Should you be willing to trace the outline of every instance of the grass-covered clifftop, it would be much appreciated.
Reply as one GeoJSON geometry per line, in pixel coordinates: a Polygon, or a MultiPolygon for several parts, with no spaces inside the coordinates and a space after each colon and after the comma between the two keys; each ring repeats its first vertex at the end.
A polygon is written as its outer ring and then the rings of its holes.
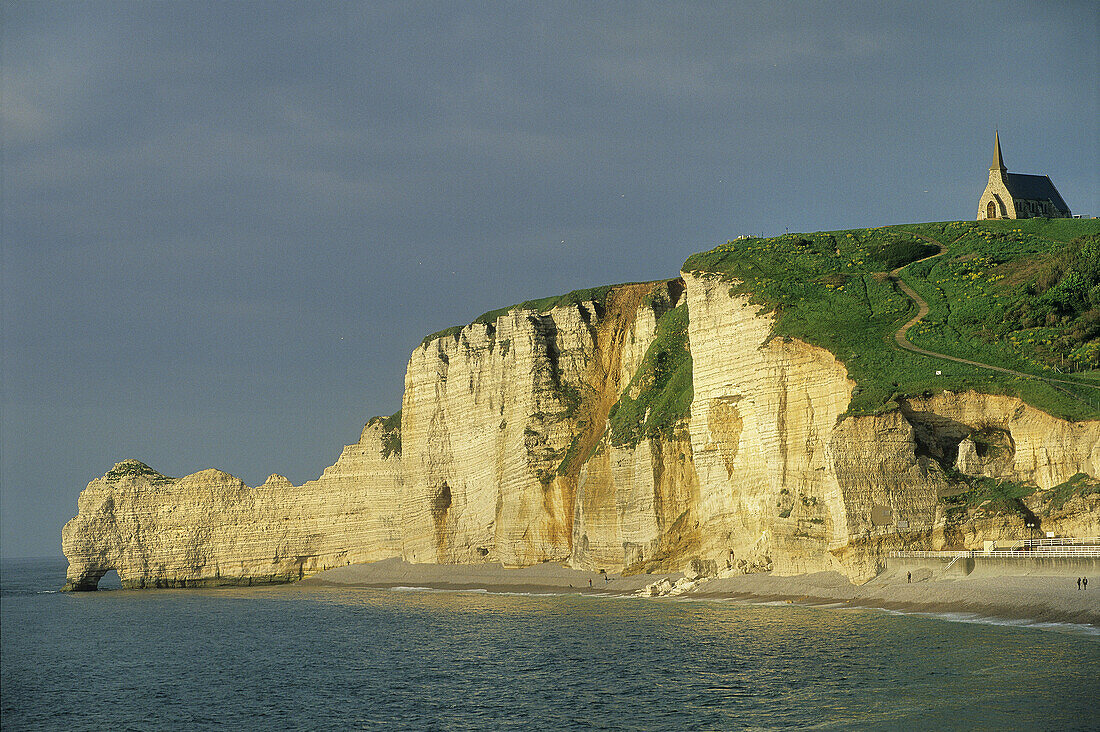
{"type": "Polygon", "coordinates": [[[827,349],[843,362],[857,385],[848,413],[867,414],[893,408],[898,397],[931,391],[972,389],[1018,396],[1042,410],[1071,419],[1099,418],[1100,392],[1086,385],[1100,381],[1100,220],[1022,220],[931,223],[738,240],[688,258],[683,271],[717,274],[730,281],[732,291],[749,294],[754,302],[777,316],[773,335],[794,337],[827,349]],[[916,306],[885,274],[908,263],[899,275],[930,304],[930,313],[908,333],[910,341],[923,349],[1072,383],[1056,385],[909,352],[896,345],[893,334],[916,313],[916,306]],[[942,256],[927,258],[938,252],[937,243],[946,248],[942,256]]]}
{"type": "MultiPolygon", "coordinates": [[[[1048,413],[1075,420],[1100,419],[1100,350],[1100,220],[1028,219],[930,223],[741,239],[689,257],[682,270],[717,274],[776,317],[774,336],[799,339],[826,348],[842,361],[857,384],[848,414],[871,414],[895,408],[897,398],[945,390],[971,390],[1017,396],[1048,413]],[[895,332],[917,312],[916,305],[886,274],[901,266],[900,278],[929,303],[930,311],[907,335],[918,348],[1063,382],[1054,383],[1002,373],[906,351],[894,341],[895,332]]],[[[686,337],[686,304],[662,315],[653,347],[611,416],[612,441],[628,445],[667,430],[689,410],[691,398],[691,359],[686,337]]],[[[608,285],[530,301],[481,314],[474,323],[491,323],[511,309],[546,310],[587,300],[601,306],[614,286],[608,285]]],[[[423,343],[460,333],[462,325],[426,336],[423,343]]]]}
{"type": "MultiPolygon", "coordinates": [[[[587,302],[594,302],[601,306],[605,303],[608,295],[614,288],[621,285],[605,285],[597,287],[575,290],[565,294],[530,300],[518,304],[489,311],[477,317],[471,324],[493,324],[501,316],[513,310],[528,310],[544,313],[554,308],[587,302]]],[[[468,325],[460,325],[450,327],[427,336],[422,340],[422,346],[426,345],[436,339],[459,334],[468,325]]]]}

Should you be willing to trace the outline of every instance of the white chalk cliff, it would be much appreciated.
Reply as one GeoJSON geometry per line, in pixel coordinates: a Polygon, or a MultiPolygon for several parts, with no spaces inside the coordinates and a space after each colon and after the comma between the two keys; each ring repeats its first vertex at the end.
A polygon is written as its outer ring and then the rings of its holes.
{"type": "MultiPolygon", "coordinates": [[[[136,461],[124,461],[82,491],[76,516],[62,530],[69,589],[94,589],[102,575],[115,568],[125,587],[175,587],[291,581],[327,568],[400,556],[412,562],[533,564],[549,560],[617,571],[693,568],[693,574],[767,570],[789,573],[836,569],[859,581],[874,576],[892,548],[978,548],[982,539],[1019,535],[1024,517],[973,510],[951,514],[940,499],[951,488],[948,470],[1034,484],[1046,491],[1079,474],[1100,477],[1100,423],[1058,420],[1012,397],[946,393],[901,402],[899,409],[875,416],[844,416],[855,385],[832,353],[797,340],[771,337],[773,321],[716,276],[684,273],[682,280],[617,286],[600,298],[567,302],[543,312],[519,308],[422,343],[409,359],[400,418],[375,419],[318,479],[297,487],[277,475],[255,488],[215,469],[171,479],[136,461]],[[644,360],[664,315],[686,302],[691,360],[691,411],[666,429],[631,444],[614,445],[608,416],[644,360]]],[[[1100,495],[1079,496],[1046,511],[1040,493],[1024,502],[1049,531],[1100,536],[1100,495]]]]}

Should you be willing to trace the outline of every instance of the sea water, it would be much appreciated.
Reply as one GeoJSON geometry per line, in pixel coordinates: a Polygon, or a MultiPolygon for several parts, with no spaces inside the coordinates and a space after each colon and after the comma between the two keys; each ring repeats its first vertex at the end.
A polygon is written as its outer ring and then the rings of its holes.
{"type": "Polygon", "coordinates": [[[64,560],[6,560],[0,565],[2,729],[120,730],[537,729],[657,730],[726,729],[1068,730],[1100,728],[1100,638],[1088,629],[1022,627],[862,610],[659,599],[313,587],[297,585],[241,589],[57,593],[64,580],[64,560]]]}

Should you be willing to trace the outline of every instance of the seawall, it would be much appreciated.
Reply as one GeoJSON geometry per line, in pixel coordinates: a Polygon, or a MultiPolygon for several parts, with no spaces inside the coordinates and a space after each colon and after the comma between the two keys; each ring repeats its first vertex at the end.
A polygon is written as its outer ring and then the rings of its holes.
{"type": "Polygon", "coordinates": [[[1074,577],[1088,576],[1097,577],[1100,573],[1100,557],[1005,558],[977,556],[959,559],[947,570],[950,559],[907,558],[888,558],[888,569],[893,572],[929,570],[936,579],[971,576],[1027,576],[1032,575],[1074,577]]]}

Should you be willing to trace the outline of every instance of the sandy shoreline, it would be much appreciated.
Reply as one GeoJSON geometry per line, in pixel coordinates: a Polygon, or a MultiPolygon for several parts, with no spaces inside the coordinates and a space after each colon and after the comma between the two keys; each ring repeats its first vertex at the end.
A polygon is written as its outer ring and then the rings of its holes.
{"type": "MultiPolygon", "coordinates": [[[[784,577],[763,574],[745,575],[706,581],[680,597],[808,604],[842,604],[858,607],[922,613],[966,613],[984,617],[1044,623],[1073,623],[1100,627],[1100,577],[1092,578],[1093,587],[1080,592],[1073,577],[1045,576],[972,576],[954,579],[933,579],[928,570],[915,570],[910,584],[904,571],[886,573],[863,585],[854,585],[838,573],[830,572],[784,577]]],[[[571,569],[550,563],[519,569],[505,569],[499,565],[447,565],[413,564],[393,559],[324,571],[302,582],[306,584],[375,588],[418,587],[453,590],[483,589],[492,592],[560,593],[633,595],[649,584],[666,577],[675,580],[682,574],[619,576],[571,569]]]]}
{"type": "Polygon", "coordinates": [[[324,571],[304,580],[303,584],[318,584],[385,588],[400,587],[422,587],[438,589],[482,589],[493,591],[529,592],[544,594],[565,592],[629,595],[664,577],[679,578],[680,574],[642,575],[625,577],[571,569],[552,563],[546,563],[518,569],[506,569],[498,564],[456,565],[411,564],[398,559],[389,559],[373,563],[354,565],[324,571]]]}

